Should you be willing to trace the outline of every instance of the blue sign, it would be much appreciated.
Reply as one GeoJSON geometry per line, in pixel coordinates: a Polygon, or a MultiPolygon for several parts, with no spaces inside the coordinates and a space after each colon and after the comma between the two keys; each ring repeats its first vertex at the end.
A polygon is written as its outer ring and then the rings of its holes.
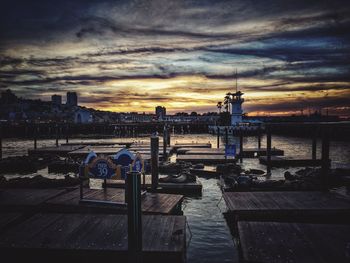
{"type": "Polygon", "coordinates": [[[102,156],[103,157],[97,157],[93,159],[91,163],[87,164],[84,168],[83,174],[88,177],[102,179],[116,179],[120,178],[120,167],[116,166],[110,158],[102,156]]]}
{"type": "Polygon", "coordinates": [[[144,173],[145,169],[145,167],[144,160],[142,158],[140,153],[137,153],[135,158],[131,165],[132,169],[132,171],[136,171],[139,172],[144,173]]]}
{"type": "Polygon", "coordinates": [[[126,149],[122,149],[113,156],[113,160],[116,165],[121,166],[121,170],[120,168],[121,174],[121,178],[124,179],[126,178],[126,173],[131,170],[130,166],[131,166],[135,159],[135,156],[131,152],[126,149]]]}
{"type": "Polygon", "coordinates": [[[232,144],[229,144],[225,146],[225,155],[228,156],[235,156],[236,154],[236,145],[232,144]]]}

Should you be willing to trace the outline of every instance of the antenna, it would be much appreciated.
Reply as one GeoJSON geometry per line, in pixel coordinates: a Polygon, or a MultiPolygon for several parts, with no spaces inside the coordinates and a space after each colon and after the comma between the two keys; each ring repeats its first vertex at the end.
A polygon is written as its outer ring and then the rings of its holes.
{"type": "Polygon", "coordinates": [[[236,94],[238,91],[238,82],[237,71],[237,67],[236,69],[236,94]]]}

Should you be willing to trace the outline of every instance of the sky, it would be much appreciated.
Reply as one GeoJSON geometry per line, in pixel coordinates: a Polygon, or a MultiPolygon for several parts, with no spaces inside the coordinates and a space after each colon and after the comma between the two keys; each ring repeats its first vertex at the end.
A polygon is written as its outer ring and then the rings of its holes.
{"type": "Polygon", "coordinates": [[[47,100],[54,94],[62,95],[64,99],[67,91],[74,91],[78,93],[80,105],[97,109],[121,112],[153,112],[157,105],[165,106],[168,113],[217,111],[217,101],[223,101],[226,92],[234,92],[236,88],[235,71],[238,71],[238,89],[244,92],[244,111],[250,115],[282,115],[307,113],[316,110],[350,117],[350,0],[317,1],[311,0],[260,0],[200,1],[172,0],[106,1],[101,0],[61,1],[40,0],[34,1],[6,0],[1,2],[0,15],[0,90],[11,89],[19,97],[47,100]]]}

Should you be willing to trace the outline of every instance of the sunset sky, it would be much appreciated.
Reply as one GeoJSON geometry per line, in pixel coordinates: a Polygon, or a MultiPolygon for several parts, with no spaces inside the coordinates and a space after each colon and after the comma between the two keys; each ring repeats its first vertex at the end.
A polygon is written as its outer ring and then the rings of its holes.
{"type": "Polygon", "coordinates": [[[238,70],[238,86],[245,94],[244,111],[252,114],[289,114],[329,108],[329,113],[350,116],[350,1],[275,0],[187,1],[183,0],[121,1],[86,0],[76,1],[29,1],[1,1],[0,12],[0,90],[11,89],[20,97],[49,100],[52,94],[64,94],[68,91],[76,91],[79,96],[79,105],[120,112],[126,111],[153,112],[156,105],[166,106],[168,114],[182,111],[193,112],[217,111],[216,104],[229,92],[235,90],[235,70],[238,70]]]}

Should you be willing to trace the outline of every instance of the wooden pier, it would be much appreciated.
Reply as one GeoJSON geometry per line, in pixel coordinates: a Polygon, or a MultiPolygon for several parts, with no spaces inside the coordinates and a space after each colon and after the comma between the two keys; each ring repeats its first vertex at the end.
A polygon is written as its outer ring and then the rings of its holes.
{"type": "MultiPolygon", "coordinates": [[[[177,154],[180,155],[224,155],[225,153],[225,149],[221,148],[217,149],[218,148],[181,148],[177,149],[177,154]]],[[[255,148],[245,148],[243,151],[243,158],[253,158],[261,156],[266,156],[266,148],[259,148],[261,149],[255,148]]],[[[273,148],[275,149],[271,149],[271,155],[274,156],[282,156],[284,155],[284,151],[279,149],[273,148]]]]}
{"type": "MultiPolygon", "coordinates": [[[[80,199],[79,190],[78,189],[66,193],[46,201],[42,211],[58,212],[61,213],[101,213],[118,214],[125,213],[127,207],[119,205],[101,205],[85,203],[80,203],[80,199]]],[[[183,199],[182,195],[155,193],[145,193],[145,194],[141,201],[141,209],[143,214],[182,215],[181,204],[183,199]]],[[[109,188],[105,191],[104,189],[84,189],[84,197],[87,199],[102,201],[106,201],[118,203],[121,203],[125,202],[125,193],[124,189],[118,188],[109,188]]]]}
{"type": "Polygon", "coordinates": [[[223,196],[227,206],[228,210],[226,214],[227,219],[233,221],[241,220],[264,221],[273,219],[273,221],[304,222],[335,222],[339,223],[344,222],[350,222],[350,201],[339,198],[334,194],[314,191],[316,192],[224,192],[223,196]]]}
{"type": "Polygon", "coordinates": [[[344,225],[307,224],[295,223],[259,222],[243,222],[238,222],[238,233],[240,241],[240,246],[244,262],[275,263],[295,262],[320,263],[334,263],[332,262],[343,263],[350,262],[349,243],[350,245],[350,225],[344,225]]]}
{"type": "Polygon", "coordinates": [[[76,150],[81,149],[85,147],[84,145],[60,145],[62,146],[54,147],[45,147],[34,149],[28,149],[28,155],[56,155],[64,157],[68,155],[68,153],[76,150]]]}
{"type": "MultiPolygon", "coordinates": [[[[302,159],[290,157],[278,156],[271,156],[270,165],[272,167],[284,167],[293,166],[297,167],[308,166],[321,166],[322,164],[322,160],[320,159],[302,159]]],[[[263,156],[259,158],[259,162],[262,164],[266,165],[268,164],[268,160],[266,156],[263,156]]]]}
{"type": "MultiPolygon", "coordinates": [[[[0,252],[3,258],[8,258],[15,262],[24,258],[28,261],[47,262],[54,260],[65,260],[67,261],[76,260],[88,262],[110,261],[111,258],[116,258],[118,262],[128,262],[128,236],[127,215],[89,214],[73,214],[41,213],[36,214],[21,222],[5,229],[0,225],[0,252]]],[[[184,216],[164,216],[146,215],[142,217],[142,227],[143,231],[142,240],[142,254],[143,262],[185,262],[186,228],[185,230],[186,219],[184,216]]],[[[6,224],[6,220],[1,220],[0,223],[6,224]]],[[[11,218],[10,214],[7,218],[11,218]]]]}
{"type": "Polygon", "coordinates": [[[190,162],[194,164],[196,163],[211,164],[218,164],[231,163],[235,163],[236,161],[235,159],[229,158],[226,159],[224,155],[178,155],[176,159],[177,162],[181,162],[182,161],[186,162],[190,162]]]}

